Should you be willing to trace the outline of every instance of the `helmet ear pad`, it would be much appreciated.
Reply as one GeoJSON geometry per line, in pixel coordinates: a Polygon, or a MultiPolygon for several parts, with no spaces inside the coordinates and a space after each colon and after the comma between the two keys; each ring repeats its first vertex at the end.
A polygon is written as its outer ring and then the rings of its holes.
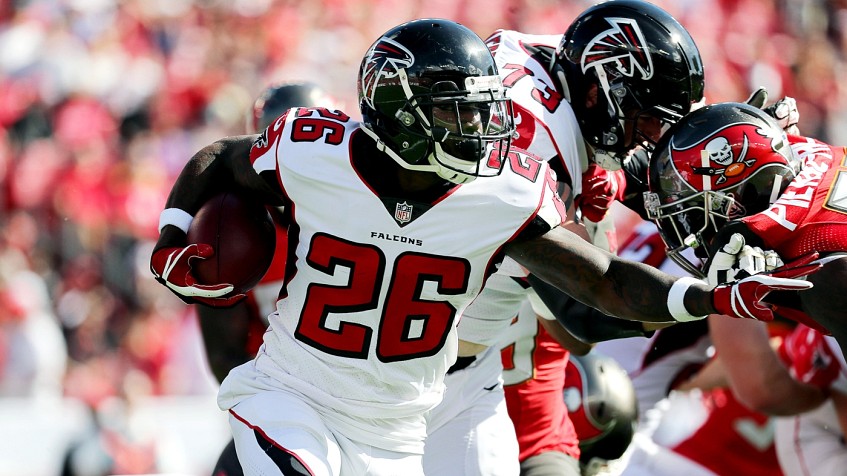
{"type": "Polygon", "coordinates": [[[414,118],[414,122],[408,125],[397,119],[388,118],[378,110],[363,108],[363,111],[369,111],[368,120],[376,126],[372,128],[382,140],[395,146],[394,151],[409,164],[422,164],[426,163],[428,156],[433,152],[432,141],[428,140],[417,116],[413,111],[407,111],[411,108],[407,105],[398,109],[398,116],[401,111],[414,118]]]}

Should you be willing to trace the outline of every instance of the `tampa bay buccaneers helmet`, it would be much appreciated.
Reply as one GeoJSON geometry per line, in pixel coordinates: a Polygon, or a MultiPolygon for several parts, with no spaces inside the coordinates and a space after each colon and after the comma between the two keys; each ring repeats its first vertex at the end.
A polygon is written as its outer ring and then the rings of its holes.
{"type": "Polygon", "coordinates": [[[584,356],[571,356],[567,365],[563,397],[578,437],[581,456],[579,461],[585,466],[590,465],[593,460],[610,461],[621,457],[633,438],[638,419],[638,409],[634,387],[625,370],[613,358],[593,350],[584,356]]]}
{"type": "Polygon", "coordinates": [[[585,139],[595,150],[595,161],[602,167],[613,170],[619,169],[628,151],[643,142],[649,151],[656,140],[638,127],[639,118],[659,121],[664,125],[674,123],[691,110],[692,104],[702,100],[704,87],[703,63],[694,40],[681,24],[667,12],[647,2],[638,0],[609,0],[585,10],[567,29],[554,56],[554,66],[561,66],[564,76],[562,87],[570,96],[570,101],[585,139]],[[632,132],[626,135],[625,122],[631,120],[632,132]],[[596,102],[592,99],[594,90],[597,94],[596,102]]]}
{"type": "Polygon", "coordinates": [[[466,183],[480,176],[500,174],[502,158],[507,154],[514,128],[511,111],[511,104],[507,98],[493,58],[482,39],[466,26],[444,19],[420,19],[399,25],[382,35],[368,50],[361,63],[358,78],[358,94],[365,132],[377,141],[380,148],[405,169],[434,172],[444,179],[456,183],[466,183]]]}
{"type": "Polygon", "coordinates": [[[289,82],[270,85],[262,91],[255,101],[248,119],[248,133],[255,133],[264,130],[273,121],[289,109],[295,107],[309,107],[318,106],[331,107],[334,102],[319,86],[310,82],[289,82]]]}
{"type": "Polygon", "coordinates": [[[644,194],[648,217],[656,223],[672,259],[689,272],[702,277],[699,264],[690,261],[680,252],[689,247],[703,260],[710,258],[710,244],[715,235],[728,221],[763,211],[773,203],[799,171],[800,161],[795,155],[782,128],[767,114],[760,109],[743,103],[720,103],[707,106],[691,113],[670,129],[657,144],[649,165],[649,192],[644,194]]]}

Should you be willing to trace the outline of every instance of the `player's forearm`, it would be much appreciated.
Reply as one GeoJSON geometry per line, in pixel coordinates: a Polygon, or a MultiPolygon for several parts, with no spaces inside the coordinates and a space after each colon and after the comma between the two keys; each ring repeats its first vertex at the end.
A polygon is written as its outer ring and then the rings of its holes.
{"type": "Polygon", "coordinates": [[[210,370],[219,382],[223,380],[231,369],[249,360],[254,357],[247,352],[247,344],[249,336],[250,308],[246,303],[242,302],[230,308],[221,309],[198,305],[196,309],[210,370]]]}
{"type": "Polygon", "coordinates": [[[551,336],[565,349],[576,355],[582,356],[587,354],[593,348],[593,344],[583,342],[571,334],[556,320],[548,320],[538,316],[538,321],[551,336]]]}
{"type": "MultiPolygon", "coordinates": [[[[802,413],[816,408],[824,402],[827,396],[825,392],[817,387],[799,382],[791,377],[786,369],[777,362],[766,368],[757,370],[761,378],[750,378],[754,373],[749,372],[744,376],[737,375],[730,379],[732,388],[740,401],[749,408],[766,414],[778,416],[787,416],[802,413]]],[[[733,365],[742,365],[739,361],[733,365]]]]}
{"type": "MultiPolygon", "coordinates": [[[[668,306],[668,294],[676,278],[647,265],[623,260],[588,243],[565,230],[555,229],[543,236],[523,242],[511,244],[505,249],[509,255],[539,277],[580,301],[605,313],[619,318],[649,322],[673,322],[668,306]]],[[[702,316],[715,312],[711,303],[711,296],[706,285],[695,284],[690,286],[685,294],[684,305],[690,315],[702,316]]]]}

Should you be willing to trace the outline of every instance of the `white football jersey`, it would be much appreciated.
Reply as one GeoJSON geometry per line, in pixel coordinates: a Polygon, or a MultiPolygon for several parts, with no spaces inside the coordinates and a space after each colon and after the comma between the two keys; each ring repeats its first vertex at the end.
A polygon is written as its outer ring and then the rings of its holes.
{"type": "MultiPolygon", "coordinates": [[[[562,203],[554,191],[555,183],[545,163],[516,150],[511,152],[501,174],[455,187],[428,205],[380,195],[364,181],[351,158],[351,140],[362,133],[360,124],[342,113],[318,108],[293,110],[281,118],[255,143],[250,157],[260,175],[275,171],[292,221],[289,231],[289,275],[257,358],[252,365],[259,373],[272,377],[261,384],[296,392],[311,400],[336,425],[355,433],[358,440],[381,448],[411,451],[421,448],[425,432],[422,415],[441,400],[445,372],[457,357],[456,321],[466,307],[479,292],[506,245],[535,217],[546,217],[551,228],[561,222],[562,203]],[[404,424],[385,424],[387,418],[404,424]]],[[[219,404],[229,409],[244,391],[235,382],[245,381],[234,377],[230,386],[225,380],[219,404]]]]}
{"type": "MultiPolygon", "coordinates": [[[[570,177],[557,177],[571,183],[574,195],[580,193],[582,171],[587,165],[587,155],[578,123],[568,102],[557,92],[546,66],[531,54],[531,49],[540,46],[544,46],[555,49],[563,35],[531,35],[515,31],[499,30],[486,40],[498,66],[499,73],[513,102],[517,134],[513,144],[545,160],[561,160],[570,177]]],[[[477,298],[464,316],[459,328],[461,339],[489,346],[502,340],[499,336],[495,337],[488,330],[505,331],[519,312],[522,303],[530,291],[524,282],[513,278],[522,274],[509,271],[518,266],[507,257],[499,272],[489,280],[486,290],[477,298]]]]}
{"type": "Polygon", "coordinates": [[[534,35],[508,30],[498,30],[486,40],[497,64],[499,73],[513,103],[517,135],[513,142],[514,146],[528,151],[545,160],[559,159],[571,177],[559,177],[559,181],[570,181],[574,195],[581,193],[581,176],[588,164],[588,159],[584,141],[576,117],[567,99],[557,92],[554,79],[550,75],[547,64],[539,62],[538,56],[533,56],[533,50],[540,46],[556,49],[563,35],[534,35]]]}

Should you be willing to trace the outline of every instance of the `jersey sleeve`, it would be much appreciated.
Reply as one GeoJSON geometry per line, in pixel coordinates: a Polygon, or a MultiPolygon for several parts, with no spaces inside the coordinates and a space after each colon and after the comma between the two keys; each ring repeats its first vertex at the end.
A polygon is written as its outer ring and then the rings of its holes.
{"type": "Polygon", "coordinates": [[[279,179],[278,166],[278,154],[280,145],[283,140],[283,134],[286,129],[285,126],[290,110],[278,118],[266,128],[254,142],[250,152],[250,161],[255,171],[270,186],[272,190],[282,195],[282,187],[279,179]]]}
{"type": "Polygon", "coordinates": [[[543,194],[540,205],[534,217],[529,221],[527,226],[517,235],[514,241],[525,241],[542,235],[554,228],[562,224],[566,219],[566,206],[562,198],[557,191],[558,185],[555,172],[545,164],[545,184],[543,194]]]}

